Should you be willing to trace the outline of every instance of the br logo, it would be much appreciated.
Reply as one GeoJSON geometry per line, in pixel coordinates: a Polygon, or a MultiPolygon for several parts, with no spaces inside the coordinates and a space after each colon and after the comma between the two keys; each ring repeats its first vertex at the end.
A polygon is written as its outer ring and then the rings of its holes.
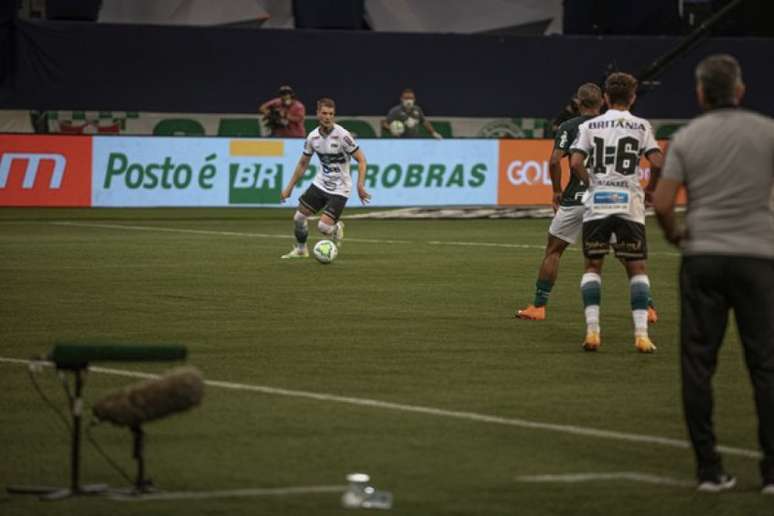
{"type": "Polygon", "coordinates": [[[229,184],[229,204],[278,204],[283,183],[283,164],[281,160],[284,156],[284,142],[280,140],[231,140],[230,145],[229,184]]]}

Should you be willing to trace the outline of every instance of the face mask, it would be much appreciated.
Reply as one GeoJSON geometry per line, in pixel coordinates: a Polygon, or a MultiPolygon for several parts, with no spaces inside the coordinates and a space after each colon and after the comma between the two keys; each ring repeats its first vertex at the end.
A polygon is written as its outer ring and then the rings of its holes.
{"type": "Polygon", "coordinates": [[[403,99],[402,102],[403,107],[407,109],[411,109],[414,105],[415,100],[413,99],[403,99]]]}
{"type": "Polygon", "coordinates": [[[283,104],[287,106],[290,106],[292,103],[292,98],[288,97],[283,99],[283,104]]]}

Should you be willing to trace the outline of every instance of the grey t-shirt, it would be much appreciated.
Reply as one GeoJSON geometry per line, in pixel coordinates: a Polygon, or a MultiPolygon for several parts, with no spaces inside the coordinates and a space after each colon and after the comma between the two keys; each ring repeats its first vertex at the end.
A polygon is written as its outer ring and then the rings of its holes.
{"type": "Polygon", "coordinates": [[[388,123],[398,120],[404,124],[405,130],[401,137],[408,138],[413,138],[418,137],[420,125],[425,122],[425,116],[421,107],[415,104],[408,110],[404,108],[402,104],[399,104],[390,109],[386,118],[388,123]]]}
{"type": "Polygon", "coordinates": [[[707,112],[676,133],[668,149],[662,177],[681,182],[685,185],[688,201],[686,218],[687,236],[683,243],[683,253],[687,255],[714,254],[774,258],[774,205],[772,201],[774,185],[774,120],[744,109],[725,108],[707,112]]]}

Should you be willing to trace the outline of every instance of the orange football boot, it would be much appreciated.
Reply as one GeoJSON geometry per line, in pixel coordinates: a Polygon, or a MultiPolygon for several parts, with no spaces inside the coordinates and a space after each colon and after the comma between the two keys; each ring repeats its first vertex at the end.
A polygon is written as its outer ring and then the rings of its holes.
{"type": "Polygon", "coordinates": [[[600,333],[597,331],[587,331],[586,337],[582,346],[585,351],[596,351],[601,346],[601,342],[600,333]]]}
{"type": "Polygon", "coordinates": [[[649,324],[653,324],[657,322],[659,317],[658,318],[658,313],[653,305],[649,305],[647,311],[647,321],[649,324]]]}
{"type": "Polygon", "coordinates": [[[527,320],[532,320],[541,321],[546,319],[546,306],[537,307],[533,305],[530,305],[523,309],[517,310],[515,317],[520,319],[527,320]]]}

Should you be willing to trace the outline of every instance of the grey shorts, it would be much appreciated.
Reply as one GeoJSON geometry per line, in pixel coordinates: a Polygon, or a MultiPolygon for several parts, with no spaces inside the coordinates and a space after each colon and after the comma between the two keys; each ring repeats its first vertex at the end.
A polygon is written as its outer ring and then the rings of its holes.
{"type": "Polygon", "coordinates": [[[581,234],[583,223],[583,216],[585,208],[582,204],[578,206],[560,206],[553,219],[549,228],[549,234],[570,244],[575,243],[581,234]]]}

